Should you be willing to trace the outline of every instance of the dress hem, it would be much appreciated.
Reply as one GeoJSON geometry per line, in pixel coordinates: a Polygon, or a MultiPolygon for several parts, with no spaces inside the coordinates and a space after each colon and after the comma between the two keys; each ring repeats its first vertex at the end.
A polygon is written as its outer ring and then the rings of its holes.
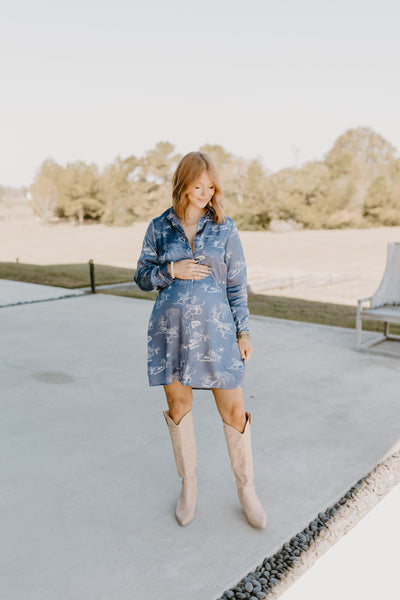
{"type": "MultiPolygon", "coordinates": [[[[243,387],[243,383],[238,386],[234,387],[216,387],[218,386],[209,387],[190,385],[186,385],[182,384],[180,380],[178,379],[174,381],[178,381],[185,387],[190,387],[193,389],[203,390],[222,389],[238,389],[243,387]]],[[[175,382],[171,382],[169,383],[149,383],[149,386],[152,387],[168,385],[175,382]]]]}

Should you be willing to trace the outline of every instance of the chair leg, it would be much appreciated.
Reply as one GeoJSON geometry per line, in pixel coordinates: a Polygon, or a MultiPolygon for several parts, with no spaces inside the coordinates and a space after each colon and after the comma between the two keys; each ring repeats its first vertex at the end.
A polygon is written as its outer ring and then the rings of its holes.
{"type": "Polygon", "coordinates": [[[356,347],[357,351],[360,348],[362,339],[362,320],[360,314],[360,307],[359,305],[357,309],[356,324],[356,347]]]}

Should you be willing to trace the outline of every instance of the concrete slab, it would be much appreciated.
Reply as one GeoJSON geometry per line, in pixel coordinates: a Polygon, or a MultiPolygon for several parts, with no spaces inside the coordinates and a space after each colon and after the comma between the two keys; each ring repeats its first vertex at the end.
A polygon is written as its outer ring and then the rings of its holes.
{"type": "Polygon", "coordinates": [[[35,284],[10,280],[0,279],[0,307],[15,305],[33,302],[58,299],[67,297],[83,295],[85,292],[81,290],[68,289],[60,287],[35,284]]]}
{"type": "Polygon", "coordinates": [[[251,411],[256,488],[270,520],[266,530],[254,530],[247,523],[239,503],[219,416],[210,391],[194,390],[194,418],[199,460],[198,467],[199,497],[195,521],[182,529],[173,518],[180,487],[168,431],[161,411],[167,406],[162,387],[148,387],[146,367],[146,329],[153,302],[98,294],[0,309],[0,354],[1,406],[0,439],[2,492],[0,498],[0,575],[7,600],[64,600],[124,600],[147,597],[179,600],[216,598],[234,584],[347,491],[350,486],[371,469],[399,437],[400,404],[398,398],[399,359],[356,353],[353,330],[251,316],[253,354],[247,366],[244,391],[246,409],[251,411]]]}

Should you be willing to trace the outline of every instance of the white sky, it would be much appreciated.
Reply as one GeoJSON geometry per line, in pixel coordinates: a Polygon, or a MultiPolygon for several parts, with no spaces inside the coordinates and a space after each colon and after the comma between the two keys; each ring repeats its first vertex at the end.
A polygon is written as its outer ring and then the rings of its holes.
{"type": "Polygon", "coordinates": [[[61,164],[80,159],[103,166],[118,156],[141,155],[160,141],[170,141],[181,154],[197,149],[204,143],[220,144],[228,151],[247,158],[259,156],[266,168],[274,170],[294,164],[298,154],[300,162],[323,158],[337,137],[350,127],[369,126],[400,149],[400,4],[394,0],[336,0],[330,3],[319,0],[203,0],[199,3],[188,0],[72,0],[62,3],[51,0],[14,0],[0,4],[0,185],[29,185],[40,163],[50,156],[61,164]]]}

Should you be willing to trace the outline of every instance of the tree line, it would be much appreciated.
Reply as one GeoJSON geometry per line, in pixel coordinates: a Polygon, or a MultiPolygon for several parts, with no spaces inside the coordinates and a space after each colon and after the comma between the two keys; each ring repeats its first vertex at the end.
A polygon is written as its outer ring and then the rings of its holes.
{"type": "MultiPolygon", "coordinates": [[[[275,172],[268,172],[259,158],[245,159],[229,153],[220,145],[205,145],[198,149],[210,154],[216,162],[224,189],[225,212],[234,219],[240,229],[259,230],[312,229],[400,225],[400,162],[395,147],[370,128],[360,127],[348,130],[338,138],[322,160],[308,162],[298,167],[288,167],[275,172]]],[[[118,226],[129,225],[136,221],[147,221],[160,214],[171,205],[171,183],[172,175],[182,155],[176,152],[173,144],[163,141],[140,157],[132,155],[124,159],[119,156],[101,171],[96,165],[78,161],[62,166],[52,159],[45,160],[39,168],[29,189],[35,214],[44,222],[59,220],[73,221],[81,224],[89,221],[118,226]]]]}

